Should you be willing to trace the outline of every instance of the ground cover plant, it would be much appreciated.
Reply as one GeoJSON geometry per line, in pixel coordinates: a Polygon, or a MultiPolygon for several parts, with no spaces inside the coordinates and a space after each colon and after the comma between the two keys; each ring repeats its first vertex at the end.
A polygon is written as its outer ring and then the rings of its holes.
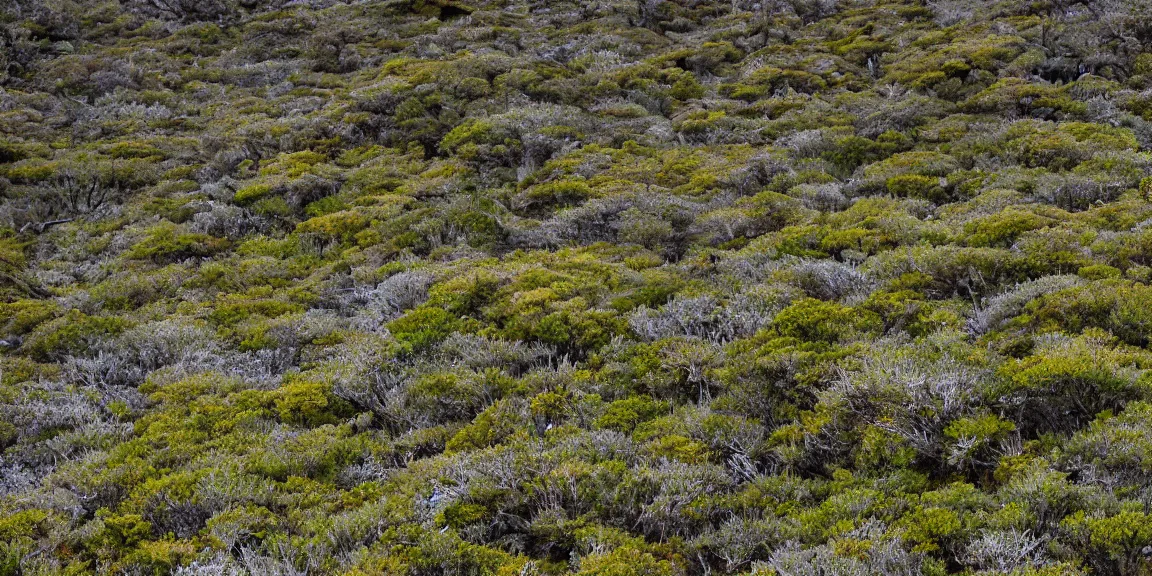
{"type": "Polygon", "coordinates": [[[11,0],[0,7],[0,575],[490,575],[507,576],[872,575],[1152,575],[1152,24],[1150,0],[592,0],[11,0]]]}

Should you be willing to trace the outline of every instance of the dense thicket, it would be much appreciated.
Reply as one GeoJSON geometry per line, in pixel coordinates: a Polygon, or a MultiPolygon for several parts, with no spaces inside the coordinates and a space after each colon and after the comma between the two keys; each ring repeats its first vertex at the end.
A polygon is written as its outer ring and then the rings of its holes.
{"type": "Polygon", "coordinates": [[[51,574],[771,575],[1152,574],[1152,3],[1148,0],[597,0],[7,0],[0,14],[0,575],[51,574]]]}

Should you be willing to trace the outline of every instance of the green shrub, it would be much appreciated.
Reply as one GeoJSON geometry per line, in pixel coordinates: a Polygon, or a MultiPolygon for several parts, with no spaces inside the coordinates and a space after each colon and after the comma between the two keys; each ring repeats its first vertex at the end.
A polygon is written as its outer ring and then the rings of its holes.
{"type": "Polygon", "coordinates": [[[34,358],[42,362],[58,360],[69,355],[85,355],[93,345],[107,338],[120,334],[131,325],[127,320],[116,317],[90,316],[76,310],[71,310],[65,315],[37,326],[27,337],[22,349],[34,358]]]}
{"type": "Polygon", "coordinates": [[[368,218],[360,212],[355,210],[344,210],[314,217],[304,221],[297,225],[296,229],[297,233],[311,233],[339,239],[346,242],[351,240],[356,234],[368,226],[370,222],[368,218]]]}
{"type": "Polygon", "coordinates": [[[781,336],[816,342],[835,342],[850,334],[854,326],[861,324],[862,317],[860,313],[836,303],[822,301],[810,298],[804,298],[794,302],[777,314],[773,321],[772,325],[781,336]]]}
{"type": "Polygon", "coordinates": [[[306,424],[314,426],[325,423],[331,423],[334,419],[328,410],[330,390],[322,383],[303,380],[297,380],[287,383],[279,390],[275,403],[281,419],[286,422],[298,424],[306,424]]]}
{"type": "Polygon", "coordinates": [[[268,184],[263,184],[257,183],[239,189],[235,194],[233,199],[237,204],[248,205],[265,198],[272,193],[272,186],[268,184]]]}
{"type": "Polygon", "coordinates": [[[524,425],[524,416],[516,404],[507,400],[500,400],[490,406],[474,418],[470,424],[462,429],[448,441],[445,450],[452,452],[471,450],[489,447],[505,441],[524,425]]]}
{"type": "Polygon", "coordinates": [[[0,303],[0,333],[7,335],[22,335],[32,330],[42,323],[52,319],[60,313],[59,306],[52,301],[23,299],[8,303],[0,303]]]}
{"type": "Polygon", "coordinates": [[[886,182],[887,190],[895,196],[900,197],[920,198],[938,202],[944,201],[946,197],[945,192],[940,183],[940,179],[916,174],[905,174],[889,178],[886,182]]]}
{"type": "Polygon", "coordinates": [[[124,254],[129,259],[149,260],[157,264],[171,263],[190,258],[200,258],[209,257],[226,250],[230,247],[230,241],[200,233],[183,233],[172,227],[161,227],[150,232],[147,238],[136,244],[124,254]]]}
{"type": "Polygon", "coordinates": [[[583,558],[580,564],[580,569],[577,574],[583,576],[671,576],[677,573],[676,568],[671,562],[657,558],[650,553],[630,546],[625,546],[604,554],[592,555],[583,558]]]}
{"type": "Polygon", "coordinates": [[[1123,273],[1118,269],[1111,266],[1101,264],[1082,267],[1076,272],[1079,276],[1088,280],[1102,280],[1110,278],[1119,278],[1123,273]]]}
{"type": "Polygon", "coordinates": [[[458,322],[457,318],[442,308],[431,306],[421,306],[408,313],[400,318],[389,323],[388,328],[397,341],[412,351],[422,351],[440,342],[455,330],[458,322]]]}
{"type": "Polygon", "coordinates": [[[629,433],[634,430],[636,426],[663,414],[669,409],[667,404],[645,396],[633,396],[610,403],[603,413],[595,422],[598,427],[629,433]]]}
{"type": "Polygon", "coordinates": [[[585,181],[563,180],[541,184],[528,188],[522,195],[525,200],[532,204],[538,204],[544,207],[561,207],[580,203],[593,195],[592,189],[585,181]]]}

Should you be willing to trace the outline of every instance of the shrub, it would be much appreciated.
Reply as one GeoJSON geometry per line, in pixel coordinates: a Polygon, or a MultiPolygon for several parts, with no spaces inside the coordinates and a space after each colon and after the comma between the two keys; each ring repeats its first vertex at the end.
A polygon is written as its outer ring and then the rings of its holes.
{"type": "Polygon", "coordinates": [[[985,421],[969,419],[978,401],[982,390],[987,388],[985,371],[962,362],[946,351],[933,349],[929,346],[905,347],[887,345],[879,348],[883,353],[867,357],[858,371],[843,372],[821,399],[821,403],[836,411],[844,410],[870,424],[895,435],[917,451],[920,456],[930,461],[942,458],[944,436],[975,438],[972,433],[979,428],[982,436],[994,437],[999,433],[995,422],[991,434],[979,427],[985,421]]]}
{"type": "Polygon", "coordinates": [[[772,322],[772,326],[780,335],[807,341],[826,342],[835,342],[851,334],[855,327],[866,327],[869,322],[868,318],[851,309],[832,302],[826,302],[810,298],[804,298],[793,302],[777,314],[772,322]]]}
{"type": "Polygon", "coordinates": [[[1130,400],[1141,399],[1148,395],[1148,386],[1139,366],[1144,361],[1139,354],[1123,347],[1113,347],[1108,335],[1097,330],[1089,330],[1084,335],[1073,338],[1056,333],[1037,339],[1035,353],[1025,358],[1006,362],[999,370],[1000,382],[993,392],[1006,407],[1015,410],[1023,430],[1075,429],[1088,422],[1099,412],[1120,407],[1130,400]]]}
{"type": "Polygon", "coordinates": [[[127,258],[150,260],[157,264],[171,263],[190,258],[199,258],[208,257],[228,249],[231,245],[228,240],[197,233],[183,233],[172,227],[161,227],[150,232],[147,238],[136,244],[124,254],[127,258]]]}
{"type": "Polygon", "coordinates": [[[522,429],[527,420],[522,404],[506,400],[500,400],[490,406],[474,418],[472,422],[457,433],[449,440],[445,447],[447,451],[454,452],[479,449],[491,446],[504,442],[518,430],[522,429]]]}
{"type": "Polygon", "coordinates": [[[668,405],[648,397],[640,396],[633,396],[613,402],[606,407],[603,415],[596,420],[596,426],[603,428],[628,433],[641,423],[652,419],[668,411],[668,405]]]}
{"type": "Polygon", "coordinates": [[[904,174],[889,178],[886,182],[886,186],[889,192],[895,196],[900,197],[920,198],[937,202],[941,202],[947,200],[946,193],[940,184],[940,179],[916,174],[904,174]]]}
{"type": "Polygon", "coordinates": [[[568,574],[1131,575],[1148,573],[1152,395],[1152,155],[1152,0],[1018,2],[777,0],[594,2],[411,0],[58,0],[5,3],[0,18],[0,520],[0,574],[367,574],[535,576],[568,574]]]}
{"type": "Polygon", "coordinates": [[[329,214],[314,217],[304,221],[297,225],[296,229],[297,233],[312,233],[334,238],[348,243],[356,234],[366,228],[370,222],[362,213],[354,210],[345,210],[329,214]]]}
{"type": "Polygon", "coordinates": [[[329,406],[328,391],[322,383],[299,380],[288,383],[280,389],[276,402],[276,406],[282,420],[291,423],[316,425],[329,422],[333,419],[326,410],[329,406]]]}
{"type": "Polygon", "coordinates": [[[1068,448],[1069,458],[1080,458],[1118,476],[1126,481],[1139,477],[1149,464],[1148,448],[1152,438],[1152,429],[1147,424],[1147,418],[1152,415],[1152,410],[1146,401],[1129,402],[1119,414],[1104,412],[1098,415],[1089,428],[1082,430],[1070,441],[1068,448]]]}
{"type": "Polygon", "coordinates": [[[237,190],[233,199],[238,204],[245,205],[249,205],[268,196],[273,191],[272,186],[265,184],[254,184],[237,190]]]}
{"type": "Polygon", "coordinates": [[[1143,511],[1128,510],[1115,515],[1091,518],[1086,518],[1082,512],[1065,520],[1064,524],[1072,530],[1086,532],[1087,539],[1096,554],[1091,557],[1092,564],[1103,570],[1113,569],[1119,574],[1138,574],[1147,560],[1141,550],[1152,540],[1152,527],[1143,511]]]}
{"type": "Polygon", "coordinates": [[[999,295],[986,298],[974,308],[968,324],[969,330],[976,334],[983,334],[999,328],[1016,316],[1022,313],[1028,304],[1047,294],[1059,292],[1080,283],[1080,279],[1075,276],[1065,275],[1063,276],[1050,276],[1020,284],[999,295]]]}
{"type": "Polygon", "coordinates": [[[593,195],[591,187],[583,181],[562,180],[540,184],[530,187],[520,195],[523,207],[540,206],[547,210],[554,207],[562,207],[577,204],[593,195]]]}
{"type": "Polygon", "coordinates": [[[938,298],[959,294],[966,295],[982,295],[996,292],[1009,283],[1026,280],[1026,270],[1019,256],[1005,249],[938,246],[934,247],[903,247],[886,252],[870,260],[861,268],[873,278],[894,280],[913,273],[925,275],[927,296],[938,298]]]}
{"type": "Polygon", "coordinates": [[[1143,347],[1152,335],[1152,319],[1142,303],[1151,291],[1147,286],[1126,280],[1111,278],[1085,283],[1081,283],[1047,295],[1029,304],[1028,309],[1034,322],[1043,323],[1056,326],[1073,333],[1080,332],[1092,327],[1107,330],[1129,344],[1143,347]]]}
{"type": "Polygon", "coordinates": [[[119,334],[129,327],[129,322],[121,318],[89,316],[75,309],[57,319],[41,324],[29,334],[21,349],[39,361],[59,360],[68,355],[83,355],[90,352],[95,344],[108,336],[119,334]]]}
{"type": "Polygon", "coordinates": [[[422,351],[443,340],[455,330],[457,319],[453,315],[441,308],[433,306],[421,306],[406,314],[400,318],[389,323],[387,327],[397,341],[411,351],[422,351]]]}
{"type": "Polygon", "coordinates": [[[1045,227],[1053,223],[1052,219],[1033,213],[1012,208],[1008,208],[998,213],[975,219],[964,224],[965,241],[969,246],[998,247],[1009,247],[1025,232],[1045,227]]]}
{"type": "Polygon", "coordinates": [[[667,560],[660,559],[650,553],[627,545],[607,553],[586,556],[581,559],[578,575],[627,576],[670,576],[676,573],[675,566],[667,560]]]}
{"type": "MultiPolygon", "coordinates": [[[[789,542],[774,550],[763,569],[771,569],[780,574],[793,574],[797,576],[806,576],[832,572],[847,575],[859,575],[879,573],[900,574],[913,574],[926,572],[933,566],[923,560],[923,555],[907,552],[899,539],[885,539],[879,533],[883,528],[873,524],[867,524],[849,534],[846,540],[862,542],[864,548],[869,549],[868,554],[840,554],[832,543],[805,549],[797,542],[789,542]]],[[[754,574],[759,566],[753,565],[754,574]]]]}
{"type": "Polygon", "coordinates": [[[57,305],[52,301],[23,299],[13,302],[0,304],[0,332],[6,336],[19,336],[27,333],[42,323],[55,317],[60,311],[57,305]]]}

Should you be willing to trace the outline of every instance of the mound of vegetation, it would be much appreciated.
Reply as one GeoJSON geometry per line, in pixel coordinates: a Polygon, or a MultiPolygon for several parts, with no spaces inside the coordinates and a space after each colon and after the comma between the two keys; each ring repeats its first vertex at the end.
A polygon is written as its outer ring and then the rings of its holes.
{"type": "Polygon", "coordinates": [[[14,0],[0,6],[0,574],[648,576],[742,575],[1144,575],[1152,573],[1152,15],[1152,0],[299,0],[14,0]]]}

